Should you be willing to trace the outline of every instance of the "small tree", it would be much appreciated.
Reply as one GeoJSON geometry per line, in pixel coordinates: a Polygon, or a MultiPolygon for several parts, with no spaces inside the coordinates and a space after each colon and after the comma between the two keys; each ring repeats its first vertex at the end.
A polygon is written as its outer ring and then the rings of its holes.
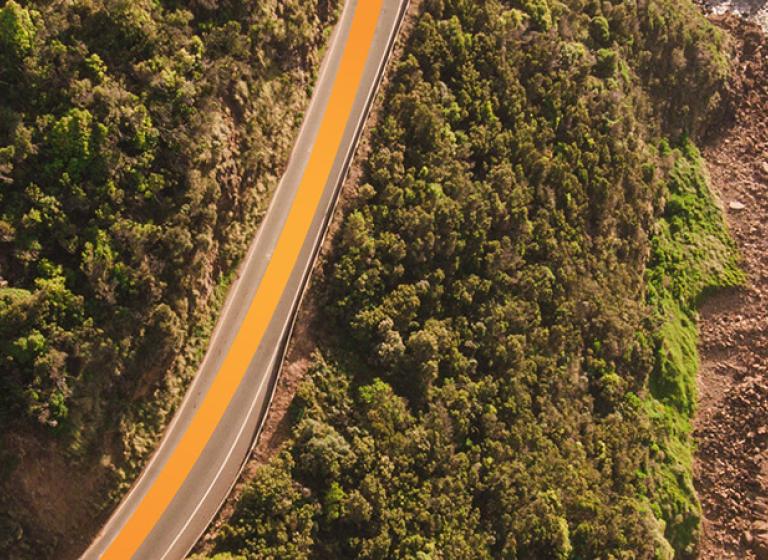
{"type": "Polygon", "coordinates": [[[34,25],[29,11],[21,6],[13,0],[9,0],[4,7],[0,9],[0,57],[9,53],[16,58],[20,58],[26,54],[31,50],[35,31],[34,25]]]}

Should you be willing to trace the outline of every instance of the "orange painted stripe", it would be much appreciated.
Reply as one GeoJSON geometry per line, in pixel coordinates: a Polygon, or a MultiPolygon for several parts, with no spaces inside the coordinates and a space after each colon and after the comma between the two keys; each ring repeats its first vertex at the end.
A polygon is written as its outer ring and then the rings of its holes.
{"type": "Polygon", "coordinates": [[[147,537],[181,487],[218,425],[243,378],[274,313],[306,239],[342,141],[345,128],[350,117],[372,43],[383,0],[358,0],[349,34],[324,116],[308,163],[284,227],[264,276],[255,294],[243,323],[215,379],[187,430],[144,498],[102,556],[103,560],[129,560],[147,537]]]}

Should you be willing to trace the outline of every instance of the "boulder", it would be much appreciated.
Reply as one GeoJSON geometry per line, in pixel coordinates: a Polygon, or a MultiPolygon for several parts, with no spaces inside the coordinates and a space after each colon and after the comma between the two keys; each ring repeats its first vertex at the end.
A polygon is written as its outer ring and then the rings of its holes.
{"type": "Polygon", "coordinates": [[[729,203],[729,207],[731,210],[738,211],[744,210],[747,207],[742,202],[733,200],[729,203]]]}

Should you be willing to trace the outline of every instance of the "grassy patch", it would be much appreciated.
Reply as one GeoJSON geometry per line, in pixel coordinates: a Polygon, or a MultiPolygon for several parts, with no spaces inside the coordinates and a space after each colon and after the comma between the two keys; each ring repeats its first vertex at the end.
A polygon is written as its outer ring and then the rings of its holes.
{"type": "Polygon", "coordinates": [[[654,453],[653,483],[654,513],[666,522],[666,536],[677,552],[685,556],[692,555],[700,526],[701,510],[693,484],[693,443],[691,421],[697,404],[696,378],[699,367],[697,319],[697,305],[706,294],[718,289],[744,285],[746,278],[740,267],[739,254],[728,232],[722,213],[709,189],[708,180],[700,154],[690,142],[685,142],[681,148],[673,151],[664,146],[661,150],[676,160],[669,177],[665,210],[658,224],[651,248],[652,253],[647,276],[648,296],[654,315],[653,320],[658,326],[655,337],[656,365],[649,384],[650,393],[645,403],[649,417],[657,428],[658,439],[653,447],[654,453]]]}

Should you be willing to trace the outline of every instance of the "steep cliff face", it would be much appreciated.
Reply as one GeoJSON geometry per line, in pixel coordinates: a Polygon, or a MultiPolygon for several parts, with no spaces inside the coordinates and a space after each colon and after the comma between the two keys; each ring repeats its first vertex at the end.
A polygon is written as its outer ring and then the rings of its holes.
{"type": "Polygon", "coordinates": [[[85,542],[104,510],[128,486],[156,442],[200,360],[232,274],[258,224],[284,166],[308,100],[325,41],[337,14],[338,2],[267,1],[255,3],[236,0],[177,2],[8,2],[0,7],[0,419],[3,431],[0,459],[0,557],[66,557],[85,542]]]}

